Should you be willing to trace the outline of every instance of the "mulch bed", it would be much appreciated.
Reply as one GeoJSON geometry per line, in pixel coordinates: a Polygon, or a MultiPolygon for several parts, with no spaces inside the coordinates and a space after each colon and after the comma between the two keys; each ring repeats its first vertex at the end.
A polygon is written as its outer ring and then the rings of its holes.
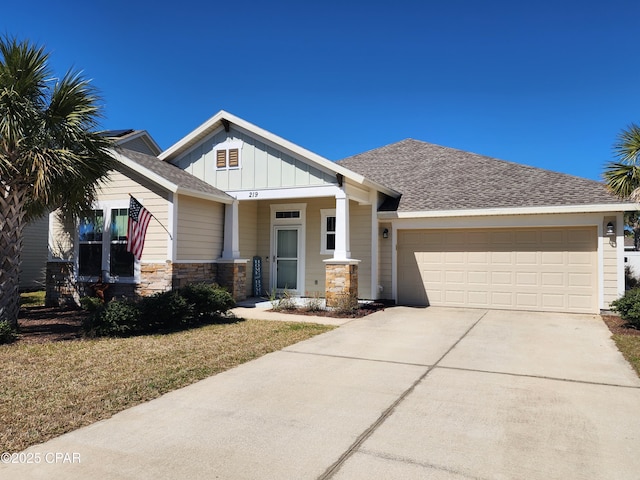
{"type": "MultiPolygon", "coordinates": [[[[330,310],[308,310],[304,308],[282,309],[277,311],[279,313],[301,315],[325,317],[338,318],[360,318],[375,312],[385,309],[387,305],[383,302],[373,302],[369,303],[365,303],[360,305],[358,309],[352,312],[343,314],[330,310]]],[[[268,311],[275,311],[277,310],[272,309],[268,311]]]]}
{"type": "Polygon", "coordinates": [[[78,309],[54,307],[30,307],[21,309],[18,322],[19,328],[19,333],[18,342],[23,343],[44,343],[54,341],[62,341],[77,340],[83,338],[82,325],[82,321],[88,315],[85,311],[78,309]]]}
{"type": "MultiPolygon", "coordinates": [[[[54,307],[31,307],[21,309],[19,319],[19,334],[18,343],[44,343],[54,341],[68,341],[83,339],[82,324],[83,320],[88,315],[85,311],[78,309],[54,307]]],[[[334,312],[325,310],[319,311],[307,311],[303,309],[281,310],[280,313],[303,315],[348,318],[359,318],[384,309],[387,305],[381,302],[376,302],[368,304],[364,304],[356,311],[348,315],[338,315],[334,312]]],[[[628,324],[617,315],[603,314],[602,319],[613,334],[640,336],[640,330],[628,324]]]]}
{"type": "Polygon", "coordinates": [[[633,336],[640,336],[640,330],[633,326],[629,324],[618,316],[617,315],[603,314],[602,317],[605,323],[608,327],[612,334],[628,335],[633,336]]]}

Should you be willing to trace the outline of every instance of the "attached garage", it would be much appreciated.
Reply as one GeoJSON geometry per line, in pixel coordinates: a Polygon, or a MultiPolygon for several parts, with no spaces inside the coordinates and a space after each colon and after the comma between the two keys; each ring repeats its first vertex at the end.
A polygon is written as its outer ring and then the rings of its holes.
{"type": "Polygon", "coordinates": [[[446,306],[589,313],[598,312],[598,264],[597,247],[598,233],[596,226],[569,228],[518,228],[398,230],[397,253],[397,300],[399,304],[446,306]]]}

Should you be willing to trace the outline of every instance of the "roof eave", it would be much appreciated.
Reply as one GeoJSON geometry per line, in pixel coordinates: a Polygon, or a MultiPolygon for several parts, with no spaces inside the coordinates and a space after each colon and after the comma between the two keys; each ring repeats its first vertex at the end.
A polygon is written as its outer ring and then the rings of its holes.
{"type": "Polygon", "coordinates": [[[423,218],[462,217],[487,216],[518,215],[553,214],[625,212],[638,209],[640,205],[636,203],[622,203],[608,204],[572,205],[554,206],[518,207],[499,208],[444,210],[378,212],[378,217],[382,219],[423,218]]]}
{"type": "Polygon", "coordinates": [[[181,187],[130,159],[118,152],[112,151],[113,157],[122,165],[128,169],[140,175],[169,192],[176,194],[217,201],[229,204],[233,202],[234,198],[222,192],[219,194],[203,192],[187,188],[181,187]]]}

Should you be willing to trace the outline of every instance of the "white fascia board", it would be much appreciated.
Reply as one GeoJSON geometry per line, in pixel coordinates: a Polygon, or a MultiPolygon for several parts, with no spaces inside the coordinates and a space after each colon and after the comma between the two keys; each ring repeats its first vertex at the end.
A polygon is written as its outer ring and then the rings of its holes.
{"type": "Polygon", "coordinates": [[[227,120],[240,130],[253,136],[258,136],[260,140],[278,149],[284,149],[302,160],[309,160],[326,170],[343,175],[357,183],[365,185],[393,197],[398,197],[400,193],[372,181],[325,158],[276,135],[225,111],[223,109],[178,142],[157,156],[162,160],[172,160],[179,152],[205,137],[218,127],[223,119],[227,120]]]}
{"type": "Polygon", "coordinates": [[[429,211],[401,212],[379,212],[377,216],[381,219],[408,218],[430,218],[453,217],[491,216],[506,215],[558,214],[569,213],[592,213],[623,212],[638,209],[639,205],[634,203],[620,203],[614,204],[576,205],[559,206],[537,207],[520,207],[485,209],[472,209],[429,211]]]}
{"type": "Polygon", "coordinates": [[[116,151],[112,151],[114,158],[124,166],[146,178],[159,186],[171,192],[176,193],[178,188],[175,184],[169,181],[165,178],[149,170],[136,162],[129,159],[125,156],[116,151]]]}
{"type": "Polygon", "coordinates": [[[334,185],[325,185],[327,186],[305,187],[299,187],[272,189],[258,189],[249,191],[245,190],[237,191],[227,191],[226,193],[238,200],[284,200],[304,198],[334,197],[341,192],[340,188],[334,185]]]}
{"type": "Polygon", "coordinates": [[[234,199],[226,193],[222,192],[218,195],[185,188],[183,187],[178,187],[176,191],[177,194],[208,200],[212,200],[220,202],[220,203],[229,204],[233,203],[234,199]]]}

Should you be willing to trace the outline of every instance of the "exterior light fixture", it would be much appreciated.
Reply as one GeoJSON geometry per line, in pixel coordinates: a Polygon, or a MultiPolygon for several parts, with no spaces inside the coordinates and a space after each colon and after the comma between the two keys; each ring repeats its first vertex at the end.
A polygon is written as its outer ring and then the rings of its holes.
{"type": "Polygon", "coordinates": [[[607,223],[606,228],[606,234],[607,236],[611,236],[615,235],[615,227],[614,223],[610,221],[610,222],[607,223]]]}
{"type": "Polygon", "coordinates": [[[385,228],[382,233],[382,237],[386,239],[389,237],[389,230],[386,228],[385,228]]]}

